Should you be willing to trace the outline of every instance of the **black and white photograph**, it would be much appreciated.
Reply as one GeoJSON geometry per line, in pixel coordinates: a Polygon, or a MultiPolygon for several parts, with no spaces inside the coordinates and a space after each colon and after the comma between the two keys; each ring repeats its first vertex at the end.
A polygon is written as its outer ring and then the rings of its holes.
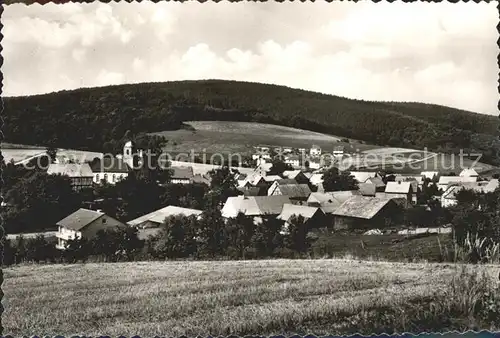
{"type": "Polygon", "coordinates": [[[3,4],[1,52],[3,118],[1,151],[2,293],[1,336],[169,337],[411,334],[500,330],[500,156],[498,2],[443,2],[299,1],[179,2],[58,2],[3,4]]]}

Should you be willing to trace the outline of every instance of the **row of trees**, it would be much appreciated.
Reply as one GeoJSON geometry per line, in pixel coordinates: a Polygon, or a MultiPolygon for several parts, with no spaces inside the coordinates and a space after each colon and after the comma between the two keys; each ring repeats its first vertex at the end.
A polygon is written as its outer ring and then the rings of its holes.
{"type": "Polygon", "coordinates": [[[21,236],[14,240],[4,240],[4,265],[11,265],[25,262],[68,263],[95,261],[113,262],[152,259],[156,260],[173,259],[211,259],[218,258],[241,259],[277,257],[300,257],[308,252],[311,242],[307,236],[308,228],[302,217],[294,217],[290,220],[286,233],[282,233],[282,223],[273,218],[264,219],[261,223],[255,224],[253,219],[242,214],[226,223],[217,209],[206,211],[199,220],[194,217],[176,216],[167,218],[157,234],[146,239],[139,239],[137,229],[130,227],[99,232],[91,239],[76,239],[68,241],[65,250],[56,250],[54,241],[45,238],[41,235],[34,238],[25,238],[21,236]]]}

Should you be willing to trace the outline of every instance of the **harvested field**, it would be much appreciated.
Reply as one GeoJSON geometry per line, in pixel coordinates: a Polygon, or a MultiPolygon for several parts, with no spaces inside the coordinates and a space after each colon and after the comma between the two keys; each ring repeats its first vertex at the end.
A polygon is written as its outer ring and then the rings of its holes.
{"type": "MultiPolygon", "coordinates": [[[[463,315],[468,307],[463,290],[475,290],[457,264],[414,264],[325,259],[319,260],[204,261],[192,262],[150,262],[59,265],[25,265],[4,269],[5,280],[3,284],[5,311],[3,315],[4,334],[21,335],[103,335],[180,336],[246,334],[293,334],[364,333],[379,332],[466,329],[482,323],[476,318],[463,315]],[[448,309],[453,309],[461,304],[451,317],[448,309]]],[[[498,266],[467,267],[475,272],[484,270],[489,284],[498,273],[498,266]]]]}

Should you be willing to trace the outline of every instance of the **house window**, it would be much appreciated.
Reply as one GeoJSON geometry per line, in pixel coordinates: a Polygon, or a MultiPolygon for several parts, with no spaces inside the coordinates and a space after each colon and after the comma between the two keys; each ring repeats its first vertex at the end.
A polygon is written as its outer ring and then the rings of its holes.
{"type": "Polygon", "coordinates": [[[108,175],[106,174],[104,174],[104,180],[107,181],[108,181],[108,175]]]}
{"type": "Polygon", "coordinates": [[[100,175],[98,174],[96,174],[96,181],[99,182],[100,180],[100,175]]]}
{"type": "Polygon", "coordinates": [[[115,182],[116,178],[116,176],[114,173],[112,176],[112,182],[115,182]]]}
{"type": "Polygon", "coordinates": [[[104,224],[106,223],[106,219],[104,217],[102,220],[103,225],[104,224]]]}

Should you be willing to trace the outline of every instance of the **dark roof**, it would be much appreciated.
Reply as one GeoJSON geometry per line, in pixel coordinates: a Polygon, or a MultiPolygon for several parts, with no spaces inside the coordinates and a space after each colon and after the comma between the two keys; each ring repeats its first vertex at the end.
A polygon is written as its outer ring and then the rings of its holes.
{"type": "Polygon", "coordinates": [[[92,172],[97,173],[105,172],[108,173],[127,173],[131,170],[127,163],[124,162],[123,159],[114,157],[105,157],[95,162],[91,165],[92,172]]]}
{"type": "Polygon", "coordinates": [[[366,219],[370,219],[374,217],[384,206],[388,204],[391,200],[387,198],[382,198],[359,196],[353,196],[342,204],[338,209],[333,212],[333,214],[339,216],[359,218],[366,219]]]}
{"type": "Polygon", "coordinates": [[[170,168],[173,172],[172,178],[181,179],[183,178],[188,179],[193,179],[194,176],[192,167],[172,167],[170,168]]]}
{"type": "Polygon", "coordinates": [[[278,182],[276,183],[280,185],[291,184],[297,184],[297,181],[294,179],[280,179],[273,182],[278,182]]]}
{"type": "Polygon", "coordinates": [[[291,197],[303,197],[307,198],[311,194],[311,190],[307,184],[282,184],[284,185],[279,185],[280,192],[284,195],[291,197]]]}
{"type": "Polygon", "coordinates": [[[58,222],[57,225],[65,228],[70,230],[79,231],[91,223],[104,215],[104,213],[86,209],[80,207],[80,209],[71,214],[58,222]]]}

